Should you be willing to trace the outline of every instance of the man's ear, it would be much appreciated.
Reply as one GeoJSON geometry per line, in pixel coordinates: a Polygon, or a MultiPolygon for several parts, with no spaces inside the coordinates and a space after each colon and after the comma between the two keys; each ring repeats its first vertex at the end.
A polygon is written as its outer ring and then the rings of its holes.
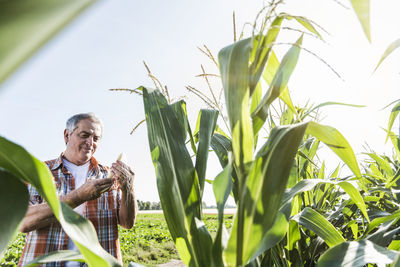
{"type": "Polygon", "coordinates": [[[69,132],[66,128],[64,131],[64,136],[65,144],[67,144],[69,140],[69,132]]]}

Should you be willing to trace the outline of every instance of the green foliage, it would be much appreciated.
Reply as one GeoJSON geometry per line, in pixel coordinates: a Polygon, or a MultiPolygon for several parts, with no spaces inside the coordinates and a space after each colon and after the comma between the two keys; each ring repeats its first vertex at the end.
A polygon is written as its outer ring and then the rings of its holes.
{"type": "Polygon", "coordinates": [[[0,199],[1,203],[13,203],[13,205],[2,205],[0,211],[0,218],[8,218],[6,219],[0,220],[0,258],[3,254],[3,252],[7,245],[10,239],[12,239],[17,230],[19,223],[24,217],[26,212],[29,198],[27,190],[25,185],[14,176],[8,172],[0,168],[0,199]]]}
{"type": "MultiPolygon", "coordinates": [[[[96,232],[92,224],[86,219],[74,212],[73,209],[58,200],[52,175],[46,165],[27,152],[26,150],[4,138],[0,136],[0,167],[5,169],[6,179],[13,179],[6,184],[17,184],[23,182],[32,184],[41,194],[52,209],[56,217],[60,222],[66,232],[76,244],[87,262],[96,266],[119,266],[117,260],[105,251],[101,246],[98,241],[96,232]]],[[[24,216],[20,216],[18,220],[14,219],[7,222],[11,233],[15,232],[15,230],[24,216]]],[[[19,191],[8,191],[23,201],[28,199],[28,193],[26,187],[24,192],[19,191]]],[[[11,240],[12,235],[1,234],[1,244],[6,244],[11,240]]],[[[24,214],[24,210],[28,204],[26,200],[24,209],[20,208],[13,212],[14,216],[20,213],[24,214]]],[[[1,205],[2,212],[9,210],[8,205],[1,205]]],[[[55,255],[50,255],[53,260],[55,255]]],[[[2,246],[1,251],[6,248],[2,246]]],[[[59,260],[63,259],[61,254],[59,260]]],[[[44,256],[40,259],[46,260],[44,256]]],[[[6,181],[3,177],[1,181],[6,181]]],[[[14,188],[21,188],[20,186],[14,188]]]]}
{"type": "Polygon", "coordinates": [[[365,34],[369,41],[371,42],[370,25],[370,0],[350,0],[350,1],[357,16],[361,24],[365,34]]]}
{"type": "MultiPolygon", "coordinates": [[[[173,241],[169,233],[166,222],[162,213],[155,213],[151,214],[138,214],[136,223],[134,228],[127,230],[128,229],[119,228],[120,243],[123,261],[125,266],[132,262],[136,262],[148,266],[152,266],[158,264],[165,263],[173,259],[179,259],[179,255],[176,249],[173,241]]],[[[5,252],[3,257],[0,261],[0,266],[16,266],[21,256],[22,250],[25,243],[25,234],[20,232],[5,252]]],[[[204,215],[204,221],[211,234],[215,235],[217,231],[219,221],[217,215],[204,215]]],[[[230,229],[232,225],[232,215],[224,215],[225,228],[230,229]]]]}
{"type": "Polygon", "coordinates": [[[173,242],[168,230],[168,228],[162,214],[138,214],[137,220],[134,227],[130,230],[119,228],[120,240],[122,256],[123,256],[124,265],[126,265],[130,262],[136,262],[142,264],[155,264],[168,262],[171,258],[179,258],[173,242]]]}
{"type": "Polygon", "coordinates": [[[159,202],[155,202],[145,201],[137,200],[138,209],[141,210],[161,210],[161,203],[159,202]]]}
{"type": "MultiPolygon", "coordinates": [[[[215,115],[203,120],[207,134],[198,135],[194,141],[186,115],[186,106],[182,101],[170,104],[160,92],[142,87],[150,147],[156,172],[160,198],[171,235],[184,262],[189,266],[300,266],[320,264],[343,264],[342,259],[353,252],[355,244],[372,252],[388,256],[386,263],[393,263],[398,253],[386,248],[397,248],[398,244],[392,239],[399,233],[398,216],[398,183],[400,175],[398,164],[386,158],[370,154],[374,162],[369,165],[366,172],[362,173],[351,146],[337,129],[312,121],[318,108],[332,104],[349,105],[340,103],[328,102],[312,107],[297,108],[292,104],[287,85],[299,58],[303,36],[297,40],[279,62],[272,49],[283,21],[298,17],[282,13],[265,19],[271,25],[261,25],[266,31],[236,42],[222,49],[219,54],[219,65],[229,122],[228,134],[222,133],[216,122],[215,115]],[[219,215],[217,234],[211,237],[200,213],[202,192],[204,185],[204,168],[197,168],[198,158],[206,160],[192,142],[209,143],[214,150],[224,170],[212,181],[219,215]],[[354,174],[340,178],[339,166],[331,175],[326,173],[325,164],[318,161],[317,150],[321,144],[327,145],[346,165],[354,174]],[[222,213],[229,194],[234,196],[237,208],[230,233],[224,229],[222,213]],[[286,105],[274,118],[271,112],[277,99],[281,99],[286,105]],[[258,144],[260,130],[265,127],[265,144],[258,144]],[[189,142],[196,157],[194,166],[187,149],[189,142]],[[264,94],[258,80],[262,77],[269,87],[264,94]],[[339,251],[342,256],[335,260],[333,251],[339,251]]],[[[352,1],[353,6],[369,39],[369,1],[352,1]]],[[[361,266],[372,260],[364,253],[357,253],[356,266],[361,266]]],[[[310,21],[297,19],[310,33],[319,35],[310,21]]],[[[212,112],[203,109],[199,116],[212,112]]],[[[400,143],[390,134],[393,144],[400,143]]]]}
{"type": "Polygon", "coordinates": [[[26,234],[22,233],[18,233],[18,234],[13,241],[4,252],[4,254],[1,259],[0,262],[0,266],[16,266],[22,254],[22,252],[25,242],[25,238],[26,234]]]}
{"type": "Polygon", "coordinates": [[[2,0],[0,3],[0,34],[3,40],[0,44],[0,83],[4,80],[14,71],[30,56],[40,47],[84,9],[94,2],[94,0],[71,0],[67,1],[53,0],[35,0],[34,2],[27,0],[18,1],[8,0],[2,0]]]}

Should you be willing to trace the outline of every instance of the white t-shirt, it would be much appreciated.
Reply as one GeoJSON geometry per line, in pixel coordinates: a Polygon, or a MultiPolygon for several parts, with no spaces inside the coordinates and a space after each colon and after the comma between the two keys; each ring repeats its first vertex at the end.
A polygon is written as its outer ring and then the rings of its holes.
{"type": "MultiPolygon", "coordinates": [[[[90,163],[90,161],[84,164],[79,166],[74,164],[63,158],[63,164],[72,175],[75,179],[75,189],[76,189],[83,185],[86,181],[90,163]]],[[[71,250],[78,251],[78,249],[71,239],[69,239],[68,246],[68,250],[71,250]]],[[[71,261],[67,261],[66,264],[67,267],[71,267],[80,266],[80,262],[71,261]]],[[[84,206],[82,203],[81,205],[75,208],[74,207],[74,211],[82,215],[84,210],[84,206]]]]}

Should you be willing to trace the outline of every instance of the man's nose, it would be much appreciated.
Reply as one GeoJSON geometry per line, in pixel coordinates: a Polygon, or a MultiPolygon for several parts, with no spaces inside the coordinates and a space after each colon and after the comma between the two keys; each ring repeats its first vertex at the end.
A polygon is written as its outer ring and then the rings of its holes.
{"type": "Polygon", "coordinates": [[[89,137],[86,139],[86,143],[91,146],[92,146],[94,142],[93,137],[89,137]]]}

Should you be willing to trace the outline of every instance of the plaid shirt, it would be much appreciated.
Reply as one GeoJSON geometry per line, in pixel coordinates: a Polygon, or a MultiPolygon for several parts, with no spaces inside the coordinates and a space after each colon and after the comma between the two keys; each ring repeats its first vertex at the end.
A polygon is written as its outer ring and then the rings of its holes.
{"type": "MultiPolygon", "coordinates": [[[[120,206],[120,194],[115,185],[97,199],[83,203],[84,207],[83,217],[89,219],[96,229],[99,241],[103,248],[116,258],[122,263],[122,259],[118,237],[118,213],[120,206]]],[[[66,250],[68,246],[69,238],[63,230],[58,221],[49,226],[29,232],[26,236],[26,242],[18,266],[22,266],[40,255],[59,250],[66,250]]],[[[58,195],[64,195],[75,189],[75,179],[62,163],[62,159],[63,153],[59,158],[45,162],[51,171],[53,175],[58,195]]],[[[96,177],[96,179],[106,178],[110,169],[100,164],[92,156],[87,177],[96,177]]],[[[39,194],[35,188],[28,184],[30,199],[30,205],[36,205],[44,202],[44,199],[39,194]]],[[[65,262],[54,262],[41,266],[65,266],[65,262]]]]}

